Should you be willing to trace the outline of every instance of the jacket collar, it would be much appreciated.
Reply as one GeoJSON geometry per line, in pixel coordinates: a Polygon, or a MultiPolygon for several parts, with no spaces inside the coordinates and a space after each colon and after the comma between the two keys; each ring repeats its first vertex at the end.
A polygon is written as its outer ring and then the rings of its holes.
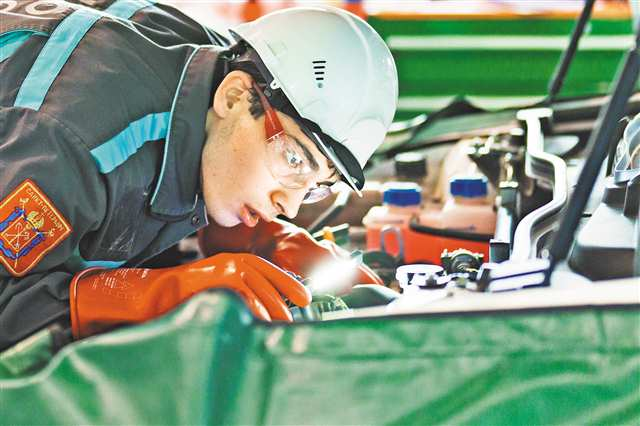
{"type": "Polygon", "coordinates": [[[200,190],[200,172],[201,154],[206,137],[205,128],[207,111],[210,106],[214,88],[218,86],[224,75],[224,64],[219,60],[222,47],[210,46],[200,46],[193,51],[184,67],[172,105],[169,131],[165,141],[164,152],[161,171],[151,201],[151,213],[165,220],[178,220],[190,214],[195,210],[200,190]]]}

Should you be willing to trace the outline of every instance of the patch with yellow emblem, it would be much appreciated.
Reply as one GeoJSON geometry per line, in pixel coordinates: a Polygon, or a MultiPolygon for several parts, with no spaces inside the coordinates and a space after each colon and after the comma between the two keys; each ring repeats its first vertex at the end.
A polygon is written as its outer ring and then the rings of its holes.
{"type": "Polygon", "coordinates": [[[71,233],[72,229],[65,219],[43,192],[33,181],[26,179],[13,192],[0,202],[0,261],[13,276],[19,277],[24,275],[34,267],[44,256],[58,245],[71,233]]]}

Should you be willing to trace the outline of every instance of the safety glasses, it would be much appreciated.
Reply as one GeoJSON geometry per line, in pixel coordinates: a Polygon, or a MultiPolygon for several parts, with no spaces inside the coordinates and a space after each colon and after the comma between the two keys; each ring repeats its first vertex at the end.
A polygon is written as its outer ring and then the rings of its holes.
{"type": "Polygon", "coordinates": [[[267,165],[271,173],[278,182],[286,188],[299,189],[307,187],[311,181],[315,186],[309,189],[303,200],[303,204],[310,204],[322,200],[331,194],[331,188],[327,185],[315,185],[318,179],[317,167],[312,166],[312,156],[303,144],[285,133],[282,125],[274,109],[267,100],[263,92],[254,81],[252,85],[259,98],[264,111],[267,154],[267,165]]]}

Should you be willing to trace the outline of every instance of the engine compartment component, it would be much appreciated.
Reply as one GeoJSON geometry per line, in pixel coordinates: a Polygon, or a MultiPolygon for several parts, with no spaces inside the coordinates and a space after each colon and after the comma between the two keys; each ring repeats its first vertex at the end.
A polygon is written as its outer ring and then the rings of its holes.
{"type": "MultiPolygon", "coordinates": [[[[640,148],[638,133],[640,118],[630,120],[638,112],[637,95],[632,96],[640,68],[637,51],[631,50],[618,76],[612,98],[601,104],[597,120],[592,115],[591,128],[579,126],[586,114],[593,114],[593,103],[538,107],[518,110],[503,126],[495,126],[488,131],[460,137],[449,151],[441,154],[441,164],[435,168],[440,178],[428,191],[420,213],[416,213],[402,232],[404,255],[400,260],[397,276],[402,294],[392,305],[399,306],[410,297],[421,298],[424,305],[443,297],[460,297],[461,293],[492,293],[519,290],[532,287],[577,286],[606,279],[625,278],[639,282],[640,233],[639,229],[640,177],[637,167],[640,148]],[[427,227],[419,221],[426,204],[441,209],[462,193],[460,188],[469,185],[465,191],[484,195],[488,190],[474,187],[483,180],[457,179],[447,172],[456,167],[472,168],[454,154],[461,151],[486,178],[495,192],[495,226],[491,234],[467,234],[451,226],[427,227]],[[625,115],[628,123],[622,141],[617,142],[620,132],[615,126],[625,115]],[[404,268],[426,269],[407,279],[404,268]],[[433,291],[447,288],[454,283],[457,291],[436,295],[433,291]],[[434,237],[449,238],[449,245],[441,244],[434,237]],[[432,292],[430,296],[417,296],[416,291],[432,292]],[[448,190],[441,190],[443,182],[453,184],[448,190]],[[416,238],[420,233],[430,236],[429,240],[416,238]],[[423,261],[433,265],[407,265],[423,261]]],[[[431,149],[443,147],[442,139],[434,138],[433,142],[423,141],[418,152],[430,159],[439,158],[431,149]]],[[[474,214],[464,220],[471,224],[474,214]]]]}

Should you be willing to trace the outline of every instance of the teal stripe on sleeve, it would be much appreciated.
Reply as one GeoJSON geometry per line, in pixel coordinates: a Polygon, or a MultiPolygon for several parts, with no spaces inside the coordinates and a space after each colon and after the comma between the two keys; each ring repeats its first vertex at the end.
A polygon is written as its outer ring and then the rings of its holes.
{"type": "Polygon", "coordinates": [[[86,33],[101,16],[99,13],[84,8],[75,11],[61,22],[54,31],[41,51],[20,88],[14,106],[39,110],[50,87],[74,50],[86,33]]]}
{"type": "Polygon", "coordinates": [[[123,163],[141,147],[145,142],[163,139],[167,135],[170,117],[170,112],[150,114],[138,120],[133,122],[116,136],[99,146],[90,151],[92,156],[96,162],[101,173],[109,173],[123,163]]]}
{"type": "Polygon", "coordinates": [[[120,18],[126,19],[130,19],[137,11],[146,7],[152,6],[157,2],[154,0],[118,0],[106,9],[105,12],[120,18]]]}
{"type": "Polygon", "coordinates": [[[72,272],[79,272],[87,269],[93,267],[99,267],[109,269],[114,269],[119,267],[123,265],[126,261],[89,260],[85,260],[80,254],[79,247],[76,247],[72,255],[66,260],[64,264],[67,269],[72,272]]]}
{"type": "Polygon", "coordinates": [[[16,31],[13,31],[0,35],[0,63],[15,53],[16,50],[33,35],[42,35],[47,36],[48,34],[41,32],[26,30],[20,30],[16,31]]]}
{"type": "Polygon", "coordinates": [[[87,261],[85,260],[82,264],[80,271],[86,269],[93,267],[100,267],[108,269],[114,269],[119,267],[126,263],[125,261],[87,261]]]}

